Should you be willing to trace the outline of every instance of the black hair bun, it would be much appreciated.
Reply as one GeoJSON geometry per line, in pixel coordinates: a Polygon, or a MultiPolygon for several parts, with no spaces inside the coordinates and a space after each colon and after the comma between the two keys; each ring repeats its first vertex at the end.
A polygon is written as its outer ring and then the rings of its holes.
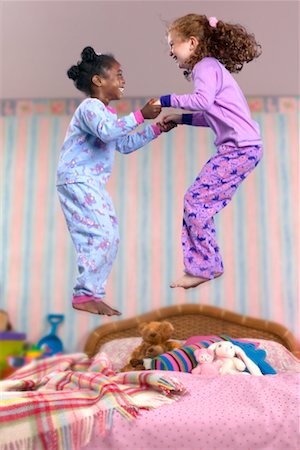
{"type": "Polygon", "coordinates": [[[67,72],[67,74],[69,78],[74,80],[75,82],[78,78],[79,74],[79,69],[78,65],[73,65],[67,72]]]}
{"type": "Polygon", "coordinates": [[[92,63],[95,62],[97,55],[92,47],[85,47],[82,52],[81,55],[83,63],[84,62],[92,63]]]}

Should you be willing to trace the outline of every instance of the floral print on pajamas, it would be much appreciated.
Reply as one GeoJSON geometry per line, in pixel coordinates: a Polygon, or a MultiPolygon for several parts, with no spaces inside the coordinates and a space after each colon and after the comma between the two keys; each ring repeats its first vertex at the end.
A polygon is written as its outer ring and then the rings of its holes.
{"type": "Polygon", "coordinates": [[[193,66],[191,75],[194,85],[193,93],[184,95],[170,94],[159,97],[162,107],[180,108],[193,112],[182,114],[181,123],[185,125],[205,127],[210,127],[215,135],[215,145],[218,151],[205,165],[193,184],[188,190],[184,198],[184,208],[182,238],[185,272],[198,277],[209,279],[223,273],[223,265],[217,242],[213,216],[228,204],[240,184],[257,165],[262,155],[262,141],[258,123],[252,119],[248,105],[243,93],[236,81],[222,63],[213,57],[205,57],[193,66]]]}
{"type": "Polygon", "coordinates": [[[77,255],[78,276],[73,291],[73,302],[77,302],[76,298],[83,296],[90,296],[101,299],[105,296],[105,286],[118,250],[119,237],[118,224],[111,198],[104,188],[111,174],[116,150],[124,154],[128,154],[145,145],[160,134],[159,128],[155,125],[148,125],[142,131],[132,134],[128,134],[144,121],[142,114],[138,111],[118,119],[116,113],[113,109],[106,106],[99,100],[94,98],[90,98],[83,101],[79,106],[72,117],[60,155],[57,173],[57,188],[59,198],[71,237],[75,247],[77,255]]]}
{"type": "Polygon", "coordinates": [[[92,295],[97,298],[103,298],[105,295],[105,287],[107,279],[111,271],[113,263],[117,254],[119,239],[118,224],[112,202],[107,192],[103,189],[96,188],[95,186],[82,183],[71,183],[58,186],[58,193],[69,231],[75,247],[77,255],[77,263],[79,275],[74,288],[74,295],[92,295]]]}
{"type": "Polygon", "coordinates": [[[184,209],[182,235],[182,241],[184,257],[184,264],[186,272],[202,278],[212,279],[223,272],[223,265],[217,242],[213,216],[228,204],[239,186],[257,165],[262,155],[262,145],[239,148],[224,145],[219,148],[217,153],[207,162],[193,184],[186,193],[184,199],[184,209]]]}

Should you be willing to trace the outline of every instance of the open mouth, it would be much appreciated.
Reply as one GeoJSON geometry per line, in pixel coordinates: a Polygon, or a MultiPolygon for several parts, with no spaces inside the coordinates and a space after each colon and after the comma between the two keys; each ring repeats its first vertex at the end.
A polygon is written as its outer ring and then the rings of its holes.
{"type": "Polygon", "coordinates": [[[119,91],[122,93],[124,93],[124,87],[119,87],[119,91]]]}

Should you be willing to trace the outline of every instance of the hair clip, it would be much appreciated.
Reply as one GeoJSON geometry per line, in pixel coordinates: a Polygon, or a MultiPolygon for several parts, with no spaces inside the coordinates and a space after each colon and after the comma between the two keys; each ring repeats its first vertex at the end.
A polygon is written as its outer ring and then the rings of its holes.
{"type": "Polygon", "coordinates": [[[209,20],[209,24],[212,28],[216,28],[218,21],[219,20],[215,17],[211,17],[207,20],[209,20]]]}

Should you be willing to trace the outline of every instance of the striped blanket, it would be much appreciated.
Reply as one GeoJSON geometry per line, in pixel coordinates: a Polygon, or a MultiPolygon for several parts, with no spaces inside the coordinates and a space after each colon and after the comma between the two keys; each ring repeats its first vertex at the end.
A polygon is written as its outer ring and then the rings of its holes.
{"type": "Polygon", "coordinates": [[[84,354],[75,354],[58,356],[36,361],[18,370],[8,379],[0,382],[0,450],[31,450],[35,449],[56,450],[76,450],[87,444],[91,438],[94,425],[104,433],[111,428],[113,413],[117,411],[129,420],[137,416],[139,409],[155,408],[178,399],[185,391],[184,386],[172,377],[153,372],[130,372],[117,374],[111,370],[110,360],[103,352],[98,354],[91,360],[84,354]]]}

